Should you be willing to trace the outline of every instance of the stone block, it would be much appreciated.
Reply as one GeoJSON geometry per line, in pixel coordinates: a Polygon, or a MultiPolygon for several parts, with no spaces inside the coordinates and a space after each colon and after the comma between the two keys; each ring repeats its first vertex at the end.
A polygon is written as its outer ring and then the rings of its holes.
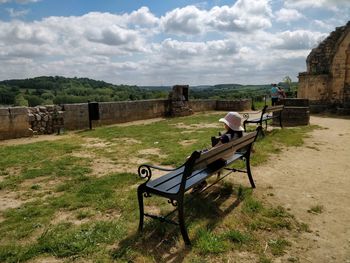
{"type": "Polygon", "coordinates": [[[0,108],[0,116],[9,116],[9,108],[0,108]]]}

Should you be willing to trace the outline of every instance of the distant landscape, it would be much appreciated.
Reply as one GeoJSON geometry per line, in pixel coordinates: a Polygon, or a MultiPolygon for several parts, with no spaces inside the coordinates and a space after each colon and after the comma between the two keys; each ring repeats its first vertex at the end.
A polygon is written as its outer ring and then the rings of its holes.
{"type": "MultiPolygon", "coordinates": [[[[172,86],[146,86],[116,85],[102,81],[85,78],[67,78],[59,76],[43,76],[29,79],[17,79],[0,81],[0,106],[28,106],[33,107],[39,105],[64,104],[75,103],[84,103],[90,101],[105,102],[135,100],[158,99],[167,98],[172,86]]],[[[230,99],[253,98],[257,101],[263,100],[263,97],[269,94],[270,84],[256,85],[224,84],[211,85],[190,86],[190,99],[230,99]]],[[[284,81],[279,83],[286,90],[289,97],[293,96],[297,89],[297,83],[293,82],[284,81]]]]}

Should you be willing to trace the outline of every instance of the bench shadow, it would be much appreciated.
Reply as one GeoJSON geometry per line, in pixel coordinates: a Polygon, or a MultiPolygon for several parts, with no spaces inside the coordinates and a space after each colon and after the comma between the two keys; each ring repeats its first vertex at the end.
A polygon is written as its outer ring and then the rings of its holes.
{"type": "MultiPolygon", "coordinates": [[[[231,213],[241,202],[243,199],[238,189],[231,187],[221,185],[212,187],[206,191],[197,195],[186,194],[185,198],[191,201],[185,205],[185,217],[186,225],[190,235],[192,246],[185,246],[183,242],[179,227],[174,225],[163,223],[156,220],[146,220],[143,232],[141,234],[136,231],[131,235],[120,241],[117,248],[112,251],[112,257],[117,260],[125,260],[129,262],[134,262],[137,258],[145,256],[151,258],[157,262],[183,262],[186,257],[195,245],[199,237],[199,233],[198,229],[192,229],[199,221],[204,220],[207,222],[205,226],[209,230],[213,229],[223,221],[227,215],[231,213]]],[[[177,211],[170,218],[177,221],[177,211]]]]}

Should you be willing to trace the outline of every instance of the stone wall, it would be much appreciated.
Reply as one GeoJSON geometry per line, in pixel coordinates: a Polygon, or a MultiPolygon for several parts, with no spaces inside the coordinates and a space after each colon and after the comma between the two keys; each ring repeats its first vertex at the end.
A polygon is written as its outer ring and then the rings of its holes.
{"type": "Polygon", "coordinates": [[[229,111],[243,111],[251,109],[251,100],[249,99],[245,99],[241,100],[237,100],[233,101],[229,100],[218,100],[216,104],[216,110],[229,111]]]}
{"type": "Polygon", "coordinates": [[[189,105],[192,109],[195,112],[208,111],[212,111],[216,110],[216,100],[191,100],[193,101],[189,101],[189,105]]]}
{"type": "Polygon", "coordinates": [[[32,136],[34,132],[32,131],[29,123],[28,110],[26,107],[13,107],[9,108],[0,108],[0,140],[32,136]]]}
{"type": "Polygon", "coordinates": [[[350,59],[349,55],[350,51],[350,29],[348,34],[344,35],[339,44],[334,55],[331,67],[330,74],[332,77],[330,99],[330,101],[338,103],[342,103],[343,99],[344,87],[350,85],[350,59]]]}
{"type": "Polygon", "coordinates": [[[325,101],[325,103],[328,99],[329,93],[330,92],[328,88],[330,84],[328,84],[330,79],[328,74],[314,75],[300,74],[299,77],[299,81],[298,98],[308,98],[309,100],[316,101],[325,101]]]}
{"type": "Polygon", "coordinates": [[[61,107],[57,105],[51,105],[49,106],[39,106],[28,109],[29,115],[28,113],[29,122],[34,134],[51,134],[58,131],[58,129],[63,128],[64,124],[63,112],[61,107]]]}
{"type": "Polygon", "coordinates": [[[142,100],[138,101],[111,102],[99,103],[100,117],[100,121],[96,122],[101,125],[106,124],[120,123],[138,120],[154,118],[161,117],[165,116],[168,105],[168,100],[142,100]]]}
{"type": "MultiPolygon", "coordinates": [[[[35,134],[48,134],[56,132],[58,126],[68,130],[85,129],[89,128],[89,116],[87,103],[79,104],[65,104],[61,106],[41,106],[33,108],[27,108],[23,107],[17,108],[0,108],[0,139],[4,139],[15,138],[33,135],[33,130],[35,134]],[[54,109],[59,113],[59,121],[55,115],[54,109]]],[[[168,116],[169,112],[169,100],[145,100],[143,101],[103,102],[99,104],[100,120],[92,122],[93,126],[126,122],[145,119],[168,116]]],[[[251,105],[251,100],[224,101],[208,100],[194,100],[188,102],[194,112],[221,110],[226,111],[241,111],[250,109],[251,105]]]]}
{"type": "Polygon", "coordinates": [[[310,120],[310,116],[309,101],[308,99],[284,99],[284,108],[282,112],[282,125],[286,127],[299,126],[308,125],[310,120]]]}
{"type": "Polygon", "coordinates": [[[309,99],[311,104],[322,105],[320,104],[328,105],[328,108],[333,108],[350,104],[350,20],[347,24],[341,27],[337,27],[326,39],[319,44],[319,46],[313,49],[307,58],[307,72],[299,73],[299,81],[298,98],[305,98],[309,99]]]}

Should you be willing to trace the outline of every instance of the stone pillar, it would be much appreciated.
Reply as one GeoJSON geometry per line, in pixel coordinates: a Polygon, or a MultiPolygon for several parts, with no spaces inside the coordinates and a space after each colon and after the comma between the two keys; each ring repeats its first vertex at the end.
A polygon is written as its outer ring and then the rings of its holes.
{"type": "Polygon", "coordinates": [[[193,112],[188,102],[188,94],[189,86],[187,85],[176,85],[172,87],[174,88],[173,89],[169,94],[169,108],[170,106],[169,112],[170,116],[174,117],[187,116],[193,114],[193,112]]]}
{"type": "MultiPolygon", "coordinates": [[[[309,100],[307,99],[299,99],[287,98],[285,99],[284,100],[284,109],[282,112],[282,125],[286,127],[301,126],[310,124],[309,123],[310,119],[309,100]]],[[[279,125],[277,119],[274,119],[274,123],[275,125],[279,125]]]]}

